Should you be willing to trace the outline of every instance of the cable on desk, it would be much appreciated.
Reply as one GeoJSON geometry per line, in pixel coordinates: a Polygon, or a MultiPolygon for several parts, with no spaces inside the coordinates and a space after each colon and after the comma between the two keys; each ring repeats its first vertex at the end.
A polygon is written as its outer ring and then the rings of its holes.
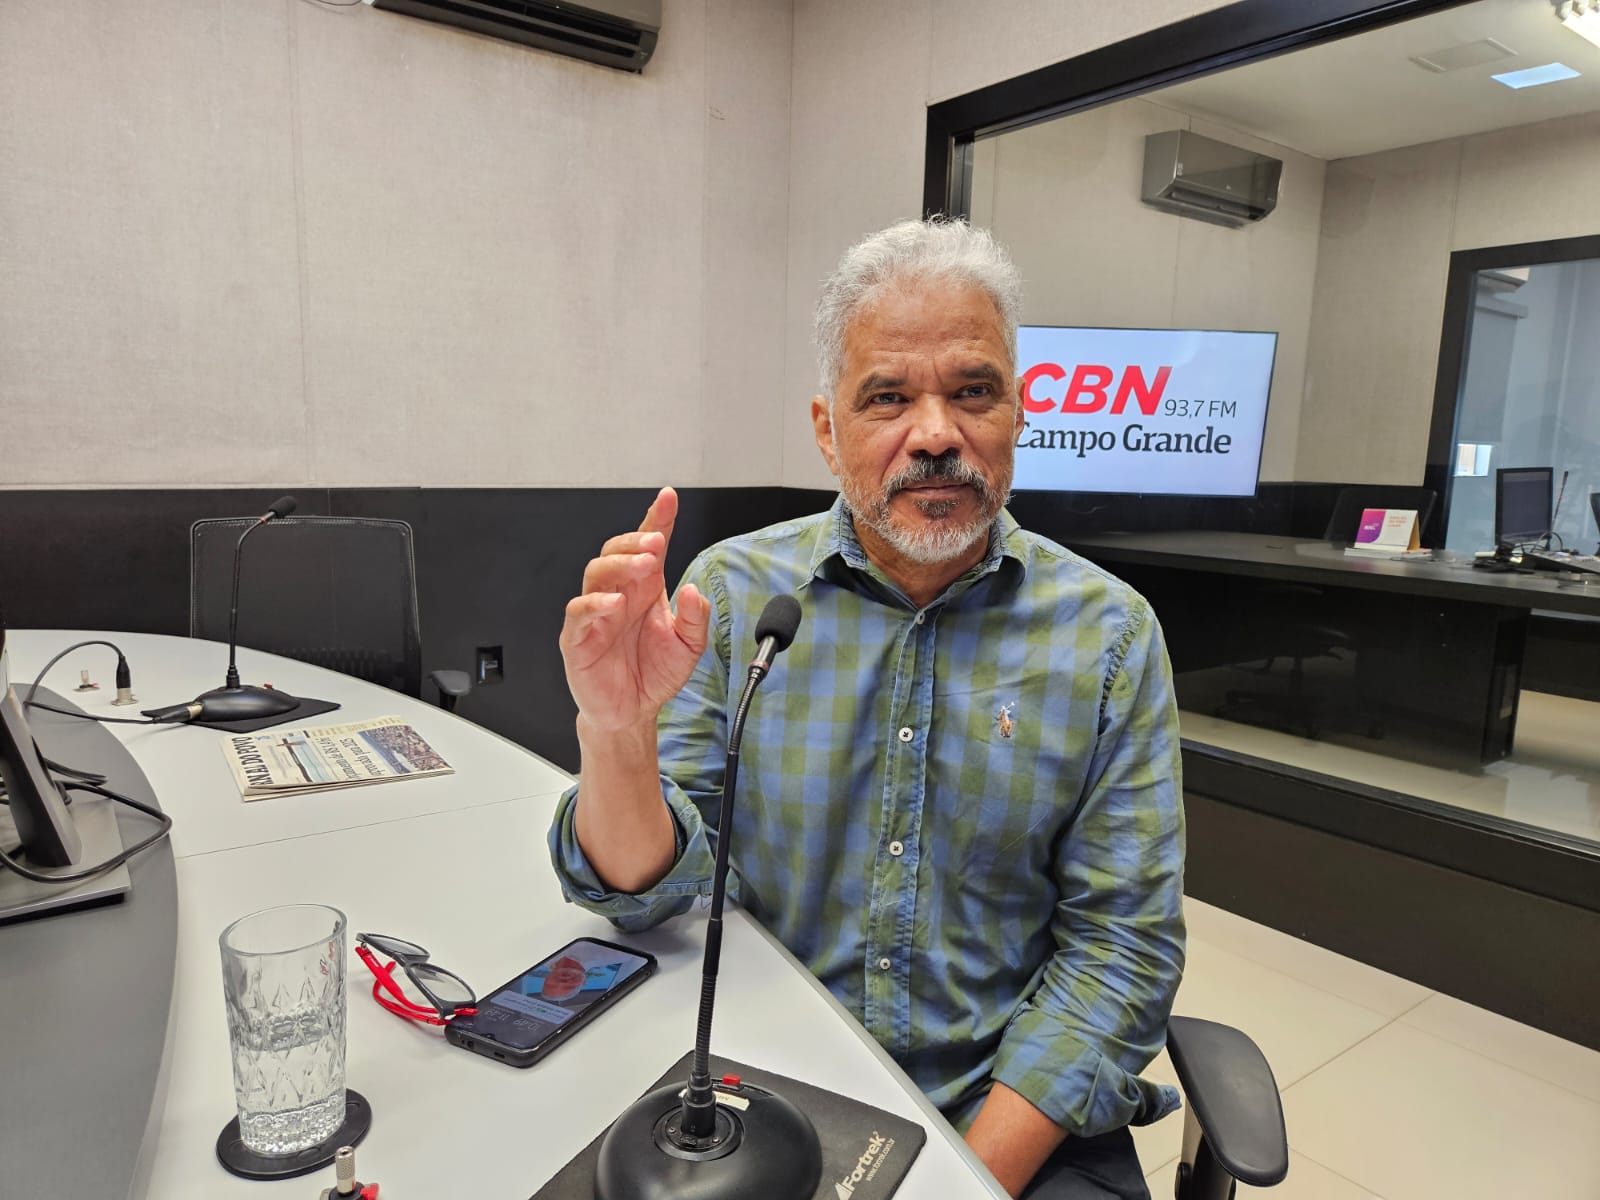
{"type": "Polygon", "coordinates": [[[101,772],[87,771],[57,762],[41,754],[39,759],[46,768],[58,774],[65,775],[75,779],[102,785],[107,782],[107,776],[101,772]]]}
{"type": "MultiPolygon", "coordinates": [[[[49,771],[89,783],[105,784],[108,777],[99,772],[87,771],[64,764],[51,759],[41,753],[38,759],[49,771]]],[[[9,796],[0,788],[0,806],[9,806],[9,796]]],[[[71,805],[71,797],[63,795],[63,804],[71,805]]]]}
{"type": "Polygon", "coordinates": [[[0,849],[0,864],[31,881],[45,883],[78,883],[96,877],[125,864],[136,855],[151,847],[169,835],[173,823],[170,817],[158,809],[100,785],[84,782],[67,782],[61,785],[66,789],[91,792],[133,808],[156,819],[161,827],[148,837],[96,866],[68,871],[45,872],[26,867],[4,851],[0,849]]]}
{"type": "Polygon", "coordinates": [[[117,653],[116,686],[120,692],[125,689],[131,690],[131,673],[126,657],[119,647],[108,641],[100,639],[91,639],[71,645],[49,660],[34,679],[23,700],[23,705],[62,715],[105,723],[121,723],[141,725],[162,724],[149,718],[123,718],[103,716],[58,707],[36,700],[35,695],[47,673],[64,657],[75,650],[95,645],[106,646],[117,653]]]}
{"type": "MultiPolygon", "coordinates": [[[[45,759],[46,765],[61,774],[74,777],[59,784],[64,792],[79,791],[91,792],[134,809],[158,821],[160,827],[151,835],[100,864],[68,871],[39,871],[23,865],[8,853],[0,849],[0,864],[33,882],[70,884],[89,880],[125,864],[135,856],[167,837],[172,827],[172,819],[160,810],[104,786],[105,775],[67,766],[45,759]]],[[[108,723],[159,724],[148,719],[100,717],[39,702],[34,697],[46,674],[64,657],[75,650],[96,645],[106,646],[117,653],[116,684],[119,689],[131,689],[131,674],[126,657],[118,645],[102,639],[91,639],[71,645],[49,660],[34,679],[23,701],[25,705],[65,715],[108,723]]],[[[0,803],[9,804],[9,797],[0,792],[0,803]]],[[[62,797],[70,805],[70,794],[62,797]]]]}
{"type": "Polygon", "coordinates": [[[101,716],[63,708],[38,701],[25,701],[29,707],[71,717],[105,723],[120,723],[147,726],[167,723],[148,718],[124,718],[101,716]]]}

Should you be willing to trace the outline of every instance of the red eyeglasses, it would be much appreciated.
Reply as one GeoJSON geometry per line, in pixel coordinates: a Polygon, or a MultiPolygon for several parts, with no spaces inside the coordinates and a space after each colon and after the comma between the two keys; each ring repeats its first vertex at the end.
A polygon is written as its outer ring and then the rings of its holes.
{"type": "Polygon", "coordinates": [[[456,1017],[476,1014],[476,997],[470,986],[458,976],[430,963],[428,952],[414,943],[384,935],[357,933],[356,952],[375,977],[372,989],[373,998],[387,1010],[401,1017],[436,1026],[443,1026],[456,1017]],[[407,996],[392,973],[398,965],[431,1007],[418,1004],[407,996]],[[387,965],[380,964],[374,951],[391,959],[387,965]]]}

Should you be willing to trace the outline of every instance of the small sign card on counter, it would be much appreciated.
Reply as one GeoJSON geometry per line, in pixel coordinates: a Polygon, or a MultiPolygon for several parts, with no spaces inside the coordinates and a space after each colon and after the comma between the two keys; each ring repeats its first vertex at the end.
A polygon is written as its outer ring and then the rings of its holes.
{"type": "Polygon", "coordinates": [[[1364,509],[1354,544],[1345,548],[1346,555],[1372,557],[1396,557],[1420,549],[1420,531],[1417,510],[1375,509],[1364,509]]]}

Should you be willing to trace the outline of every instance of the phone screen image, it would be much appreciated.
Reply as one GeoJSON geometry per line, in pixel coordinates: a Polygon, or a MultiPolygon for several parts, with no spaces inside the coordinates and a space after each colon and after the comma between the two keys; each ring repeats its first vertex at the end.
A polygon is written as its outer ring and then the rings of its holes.
{"type": "Polygon", "coordinates": [[[464,1019],[472,1031],[514,1049],[531,1048],[616,990],[649,962],[645,957],[599,942],[585,939],[574,942],[527,971],[478,1005],[476,1016],[464,1019]]]}

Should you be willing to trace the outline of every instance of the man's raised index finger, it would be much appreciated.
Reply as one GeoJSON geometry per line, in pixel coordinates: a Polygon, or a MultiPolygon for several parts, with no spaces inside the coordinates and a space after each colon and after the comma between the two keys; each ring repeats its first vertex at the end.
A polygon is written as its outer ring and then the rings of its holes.
{"type": "Polygon", "coordinates": [[[639,528],[639,532],[661,532],[666,540],[670,541],[678,510],[678,501],[674,488],[664,486],[650,506],[639,528]]]}

